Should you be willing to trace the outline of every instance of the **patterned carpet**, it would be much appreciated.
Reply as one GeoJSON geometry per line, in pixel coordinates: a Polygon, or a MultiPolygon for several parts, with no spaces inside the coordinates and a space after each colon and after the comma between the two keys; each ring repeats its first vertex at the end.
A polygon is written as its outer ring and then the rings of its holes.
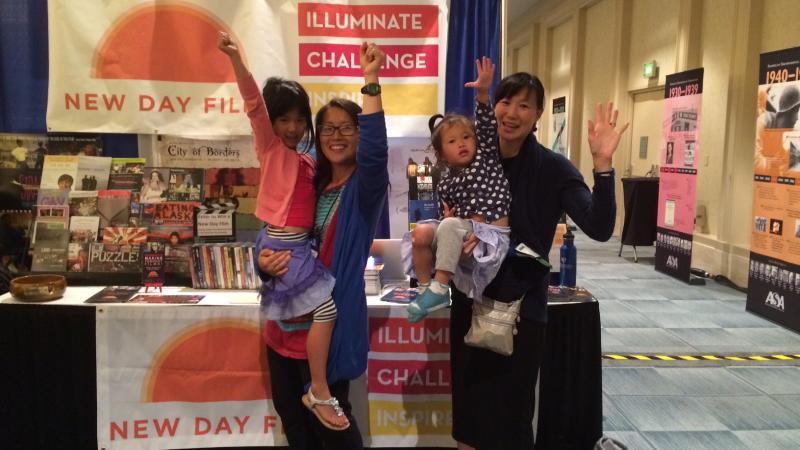
{"type": "Polygon", "coordinates": [[[654,247],[638,247],[639,263],[634,263],[632,247],[625,247],[622,257],[618,257],[619,242],[616,238],[606,243],[597,243],[580,234],[575,238],[578,249],[578,284],[584,286],[598,298],[601,312],[603,354],[628,355],[628,360],[603,359],[604,431],[633,449],[800,449],[800,362],[792,356],[783,361],[770,355],[800,355],[800,335],[745,311],[745,293],[709,280],[705,286],[690,286],[654,270],[654,247]],[[630,355],[696,355],[695,360],[637,360],[630,355]],[[705,360],[701,355],[737,356],[733,359],[705,360]],[[766,355],[763,361],[749,359],[755,355],[766,355]]]}

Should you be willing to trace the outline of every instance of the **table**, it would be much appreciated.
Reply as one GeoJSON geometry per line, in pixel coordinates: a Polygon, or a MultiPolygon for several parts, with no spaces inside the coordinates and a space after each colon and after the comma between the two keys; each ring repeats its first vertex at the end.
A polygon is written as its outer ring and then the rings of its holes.
{"type": "Polygon", "coordinates": [[[602,435],[602,369],[600,361],[601,356],[601,327],[598,301],[570,303],[549,302],[546,341],[539,381],[536,449],[591,449],[602,435]]]}
{"type": "Polygon", "coordinates": [[[656,239],[658,205],[659,177],[630,177],[620,179],[623,184],[624,204],[625,212],[620,248],[618,256],[621,256],[623,245],[630,245],[634,247],[634,258],[638,263],[638,256],[636,252],[636,246],[652,246],[656,239]]]}
{"type": "MultiPolygon", "coordinates": [[[[0,357],[3,392],[1,415],[4,448],[80,448],[84,449],[97,448],[97,371],[95,359],[95,306],[61,301],[50,304],[27,304],[9,303],[9,296],[0,298],[0,357]]],[[[551,302],[548,306],[547,346],[540,375],[537,448],[591,448],[602,434],[601,358],[599,308],[596,300],[580,302],[551,302]]],[[[386,304],[370,297],[370,308],[388,308],[386,304]]],[[[69,290],[85,290],[84,299],[100,288],[74,288],[69,290]]]]}

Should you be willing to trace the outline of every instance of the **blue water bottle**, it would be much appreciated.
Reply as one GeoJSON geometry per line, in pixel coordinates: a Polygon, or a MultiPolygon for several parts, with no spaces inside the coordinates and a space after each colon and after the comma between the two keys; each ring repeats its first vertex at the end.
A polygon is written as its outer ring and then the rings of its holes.
{"type": "Polygon", "coordinates": [[[560,251],[560,286],[575,287],[576,283],[577,250],[574,244],[574,236],[572,232],[575,228],[571,226],[567,226],[567,231],[564,236],[564,241],[560,251]]]}

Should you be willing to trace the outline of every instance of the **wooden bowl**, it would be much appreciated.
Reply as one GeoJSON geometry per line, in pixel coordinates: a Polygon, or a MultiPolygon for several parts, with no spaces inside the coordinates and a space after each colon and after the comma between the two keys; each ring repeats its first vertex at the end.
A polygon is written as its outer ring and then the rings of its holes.
{"type": "Polygon", "coordinates": [[[45,302],[61,298],[64,294],[66,287],[66,281],[64,276],[58,275],[42,274],[18,277],[11,280],[10,289],[11,295],[17,300],[23,302],[45,302]]]}

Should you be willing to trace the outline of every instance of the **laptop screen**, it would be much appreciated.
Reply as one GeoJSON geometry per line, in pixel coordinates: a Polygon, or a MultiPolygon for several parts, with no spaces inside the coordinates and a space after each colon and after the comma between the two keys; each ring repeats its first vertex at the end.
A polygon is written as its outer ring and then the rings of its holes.
{"type": "Polygon", "coordinates": [[[376,263],[380,260],[384,265],[381,275],[384,280],[404,280],[407,278],[404,272],[403,267],[401,251],[401,239],[375,239],[372,245],[370,255],[376,259],[376,263]]]}

